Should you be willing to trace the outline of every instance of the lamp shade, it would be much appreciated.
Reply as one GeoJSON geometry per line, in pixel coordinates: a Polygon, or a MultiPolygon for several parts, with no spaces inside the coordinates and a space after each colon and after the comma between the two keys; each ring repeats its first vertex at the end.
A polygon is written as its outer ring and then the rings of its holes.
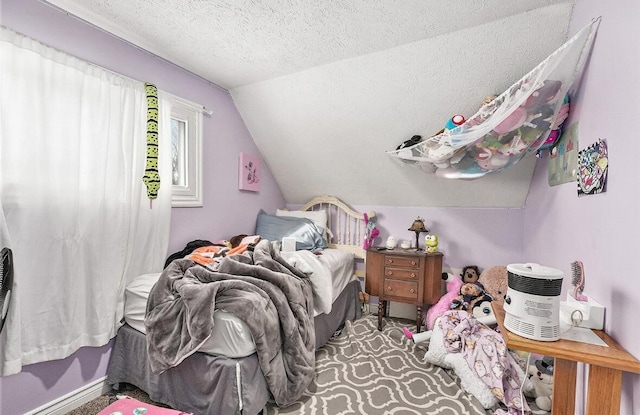
{"type": "Polygon", "coordinates": [[[424,219],[418,216],[413,222],[411,226],[408,230],[410,231],[417,232],[428,232],[430,231],[426,228],[424,223],[424,219]]]}

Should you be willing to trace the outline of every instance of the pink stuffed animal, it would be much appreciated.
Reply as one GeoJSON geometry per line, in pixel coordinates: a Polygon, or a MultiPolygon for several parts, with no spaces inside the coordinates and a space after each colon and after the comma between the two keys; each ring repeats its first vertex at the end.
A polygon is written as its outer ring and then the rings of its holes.
{"type": "Polygon", "coordinates": [[[450,310],[450,304],[458,295],[463,282],[460,277],[451,273],[443,273],[442,277],[446,282],[446,294],[443,295],[437,303],[431,306],[427,312],[425,322],[426,325],[429,330],[433,329],[436,318],[442,316],[446,311],[450,310]]]}

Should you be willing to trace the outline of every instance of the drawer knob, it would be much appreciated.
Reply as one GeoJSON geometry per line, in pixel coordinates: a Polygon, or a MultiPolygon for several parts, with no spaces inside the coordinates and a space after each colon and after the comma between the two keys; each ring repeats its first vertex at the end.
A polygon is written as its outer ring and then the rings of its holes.
{"type": "Polygon", "coordinates": [[[392,274],[393,276],[393,271],[387,271],[387,275],[391,276],[392,274]]]}
{"type": "Polygon", "coordinates": [[[415,293],[415,289],[411,288],[413,289],[410,289],[410,291],[412,294],[415,293]]]}
{"type": "Polygon", "coordinates": [[[416,265],[416,261],[412,261],[411,263],[413,267],[414,266],[416,265]]]}
{"type": "Polygon", "coordinates": [[[391,259],[387,259],[388,263],[393,263],[393,260],[391,259]]]}
{"type": "Polygon", "coordinates": [[[392,287],[390,285],[387,289],[388,291],[392,291],[392,287]]]}
{"type": "Polygon", "coordinates": [[[411,273],[411,278],[415,278],[416,276],[416,274],[415,273],[411,273]]]}

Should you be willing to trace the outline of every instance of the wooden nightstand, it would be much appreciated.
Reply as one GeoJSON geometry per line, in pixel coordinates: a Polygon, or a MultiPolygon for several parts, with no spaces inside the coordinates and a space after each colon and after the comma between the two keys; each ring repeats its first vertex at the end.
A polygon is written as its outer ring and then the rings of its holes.
{"type": "Polygon", "coordinates": [[[372,248],[366,251],[366,269],[365,290],[368,294],[379,297],[378,316],[378,330],[382,330],[382,317],[386,314],[388,301],[393,301],[417,305],[417,310],[416,326],[419,333],[422,320],[422,304],[435,304],[441,298],[442,269],[443,253],[428,254],[424,251],[395,249],[391,250],[379,250],[372,248]]]}
{"type": "Polygon", "coordinates": [[[577,370],[577,362],[589,364],[588,377],[588,390],[586,396],[586,415],[620,415],[620,407],[623,372],[640,374],[640,361],[626,351],[602,330],[591,330],[606,343],[608,347],[562,339],[555,341],[536,341],[519,336],[509,331],[504,325],[505,312],[502,304],[493,301],[491,304],[507,348],[546,355],[554,357],[554,382],[551,414],[575,414],[575,405],[577,370]]]}

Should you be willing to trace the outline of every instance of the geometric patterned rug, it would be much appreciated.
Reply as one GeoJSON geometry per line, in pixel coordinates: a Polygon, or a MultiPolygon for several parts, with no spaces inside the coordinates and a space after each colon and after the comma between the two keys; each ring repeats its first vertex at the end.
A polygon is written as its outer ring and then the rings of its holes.
{"type": "Polygon", "coordinates": [[[280,408],[271,401],[263,411],[263,415],[355,414],[380,415],[384,414],[407,415],[411,414],[482,415],[494,413],[484,409],[476,398],[461,389],[455,373],[424,362],[427,343],[415,344],[403,335],[402,326],[411,324],[391,319],[384,319],[383,331],[377,331],[377,315],[367,315],[352,323],[348,322],[340,335],[333,338],[316,352],[316,372],[314,380],[299,400],[289,407],[280,408]]]}

